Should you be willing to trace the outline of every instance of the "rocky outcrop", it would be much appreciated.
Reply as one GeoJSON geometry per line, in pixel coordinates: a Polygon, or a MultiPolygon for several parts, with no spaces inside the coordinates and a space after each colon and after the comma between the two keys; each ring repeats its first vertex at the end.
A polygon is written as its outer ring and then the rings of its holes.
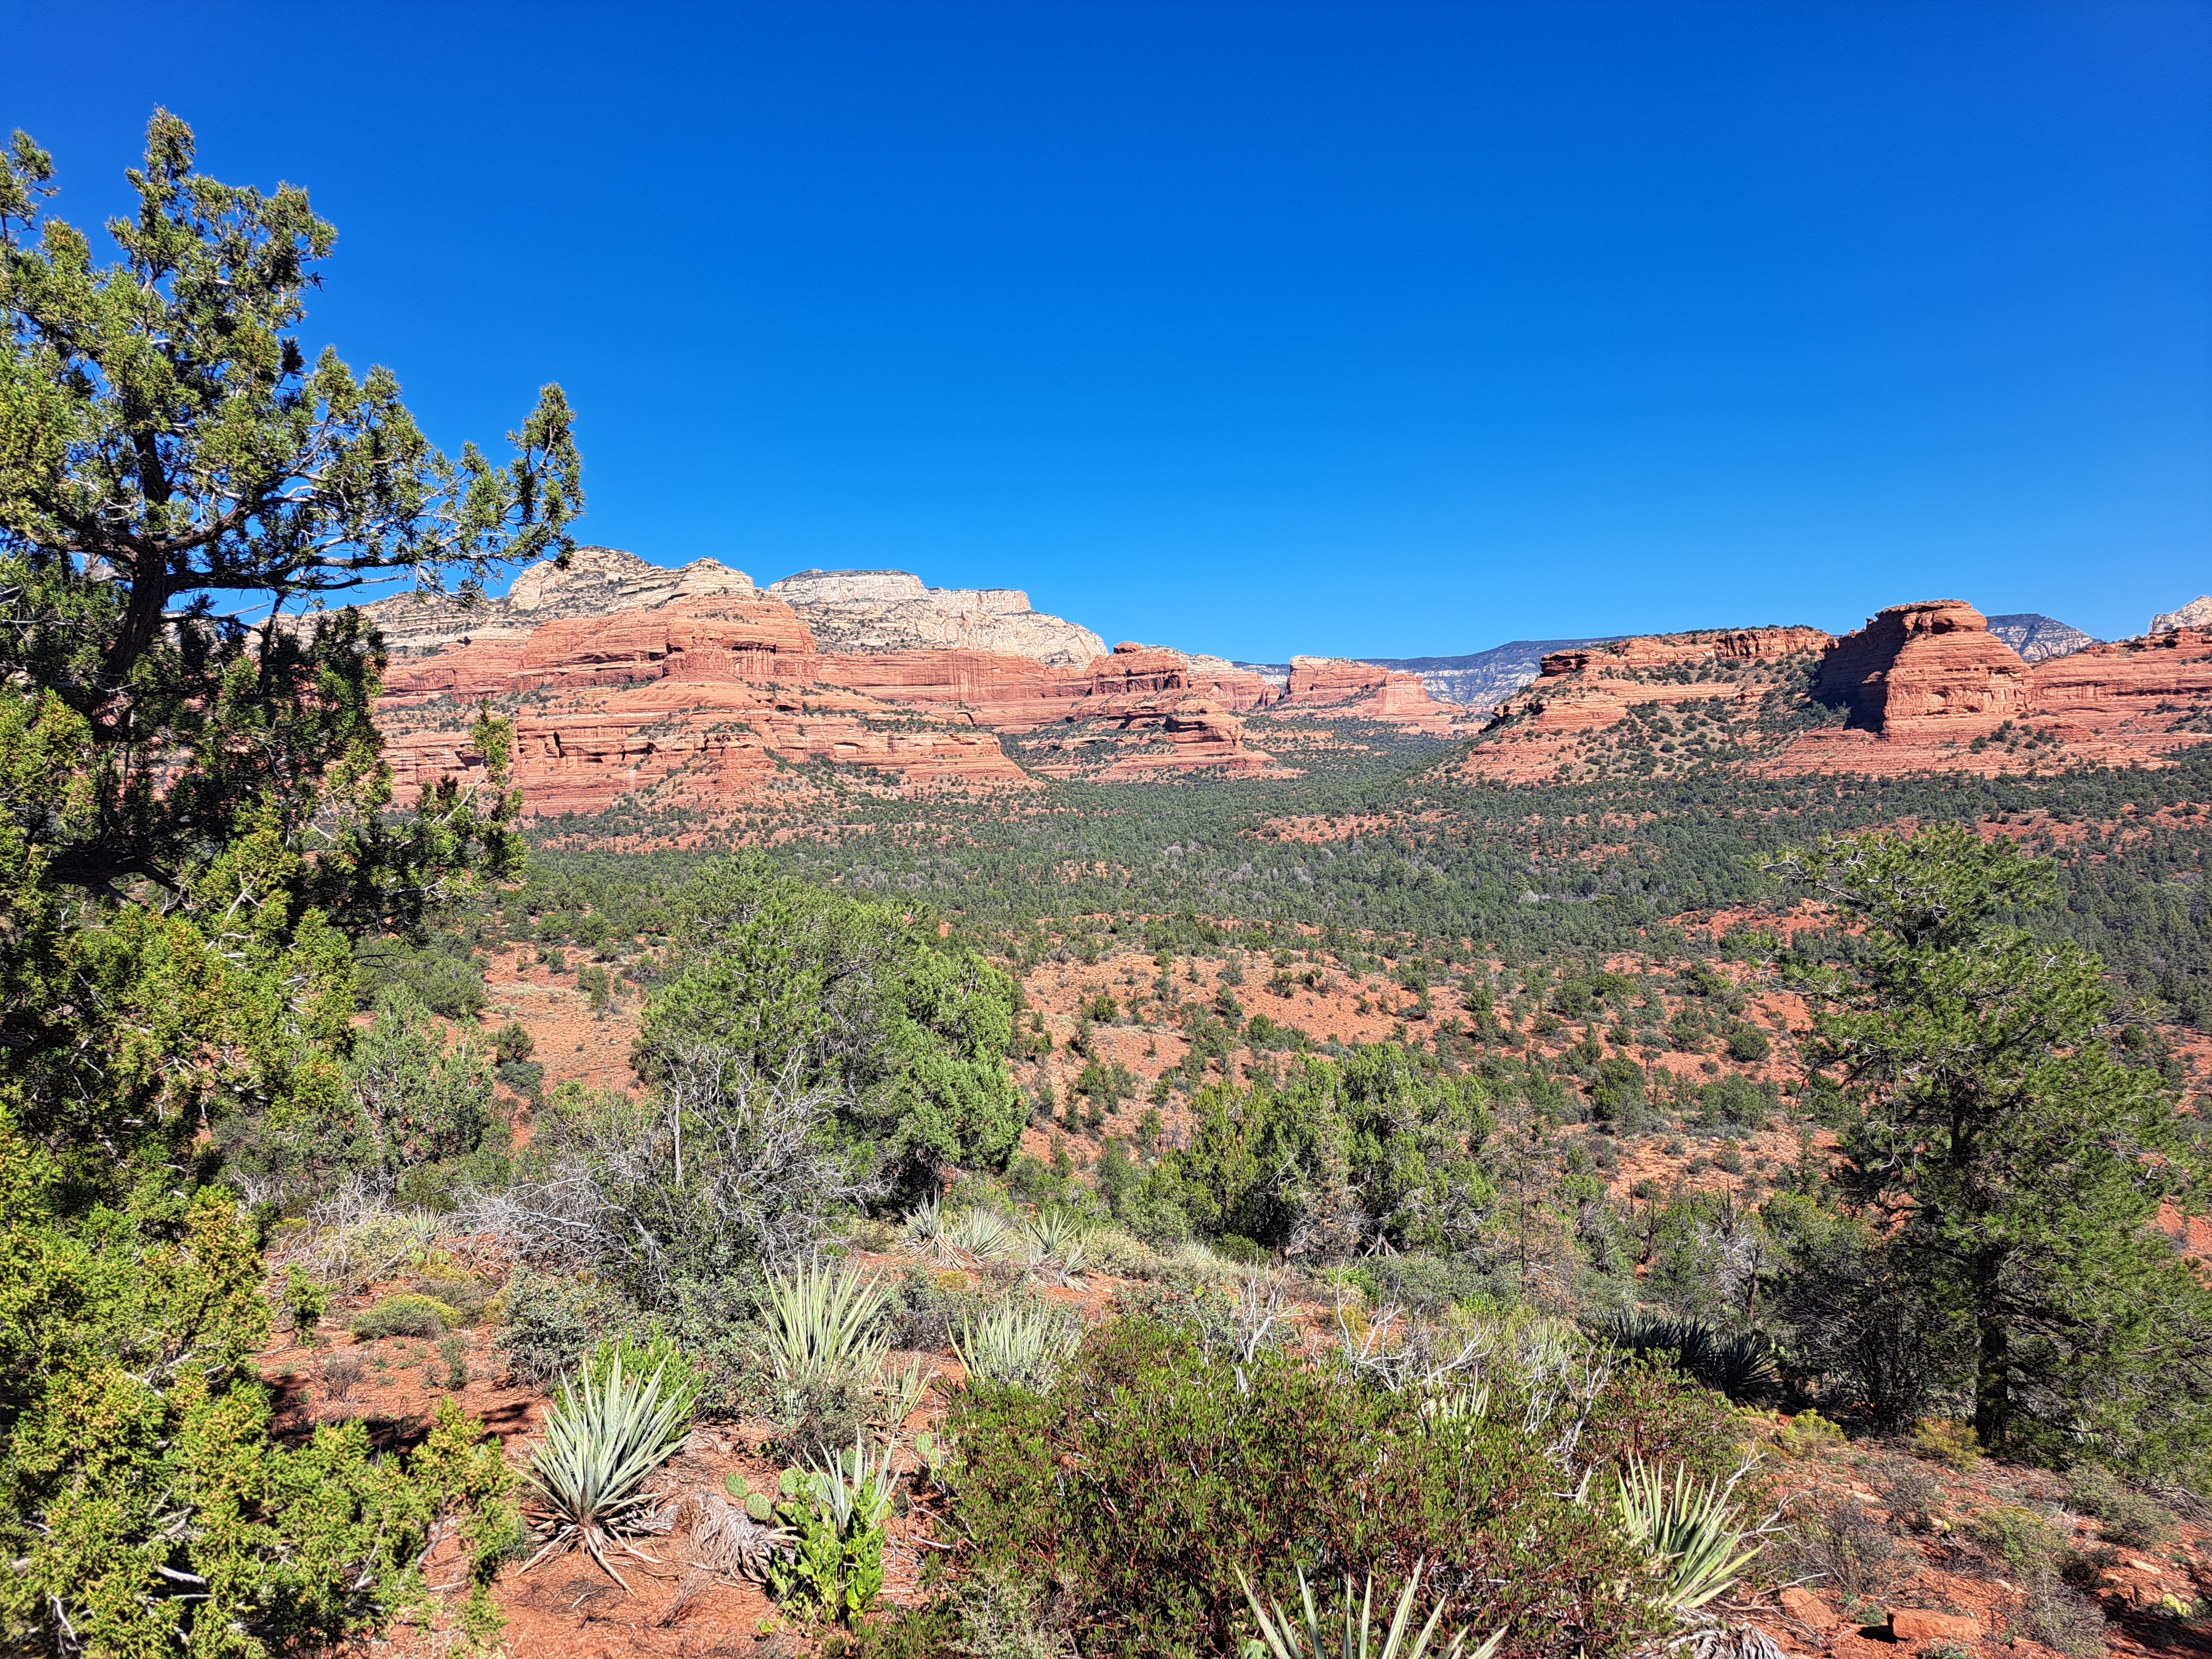
{"type": "Polygon", "coordinates": [[[1596,641],[1545,655],[1538,678],[1501,704],[1463,765],[1468,776],[1521,782],[1598,773],[1662,776],[1692,765],[1745,757],[1748,732],[1775,696],[1802,695],[1806,674],[1832,637],[1811,627],[1782,627],[1702,632],[1596,641]]]}
{"type": "Polygon", "coordinates": [[[784,578],[770,586],[767,594],[792,606],[805,617],[823,652],[842,654],[956,649],[1029,658],[1054,666],[1080,667],[1107,653],[1103,641],[1090,629],[1032,609],[1026,593],[1018,590],[927,589],[917,576],[897,571],[813,571],[784,578]]]}
{"type": "Polygon", "coordinates": [[[1608,642],[1589,638],[1544,641],[1514,641],[1483,652],[1454,656],[1437,656],[1389,659],[1363,659],[1382,667],[1419,674],[1433,699],[1486,712],[1539,677],[1543,656],[1583,646],[1608,642]]]}
{"type": "Polygon", "coordinates": [[[754,593],[754,584],[746,574],[704,558],[672,571],[618,550],[587,545],[574,549],[565,566],[550,558],[528,567],[516,577],[507,596],[468,601],[440,595],[404,593],[359,606],[362,614],[379,629],[394,658],[471,644],[520,639],[549,621],[604,617],[624,611],[656,609],[685,599],[754,593]]]}
{"type": "Polygon", "coordinates": [[[2085,632],[2057,620],[2035,613],[2014,613],[1987,617],[1988,631],[2015,652],[2025,662],[2032,665],[2084,649],[2099,642],[2085,632]]]}
{"type": "Polygon", "coordinates": [[[2027,713],[2030,672],[2015,653],[1989,634],[1983,615],[1963,601],[1937,600],[1887,607],[1862,629],[1832,644],[1824,655],[1814,695],[1849,708],[1849,726],[1875,732],[1887,741],[1925,744],[1984,737],[2027,713]]]}
{"type": "Polygon", "coordinates": [[[2152,635],[2188,629],[2212,626],[2212,594],[2199,597],[2174,612],[2160,614],[2153,617],[2147,632],[2152,635]]]}
{"type": "Polygon", "coordinates": [[[2159,764],[2175,751],[2212,738],[2212,625],[2199,624],[2157,632],[2136,640],[2101,645],[2036,666],[2032,674],[2031,715],[2033,726],[2060,742],[2070,759],[2113,765],[2159,764]]]}

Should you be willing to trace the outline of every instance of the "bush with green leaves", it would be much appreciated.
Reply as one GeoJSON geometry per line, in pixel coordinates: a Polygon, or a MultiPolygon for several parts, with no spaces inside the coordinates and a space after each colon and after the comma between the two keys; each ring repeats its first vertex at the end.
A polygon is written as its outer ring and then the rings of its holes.
{"type": "MultiPolygon", "coordinates": [[[[1603,1506],[1574,1500],[1582,1469],[1624,1457],[1636,1446],[1706,1433],[1673,1425],[1684,1413],[1651,1400],[1583,1429],[1575,1468],[1562,1467],[1522,1428],[1523,1402],[1503,1382],[1480,1412],[1437,1419],[1418,1393],[1389,1394],[1269,1350],[1244,1363],[1209,1356],[1194,1337],[1134,1316],[1094,1333],[1048,1392],[974,1382],[956,1401],[949,1426],[960,1455],[947,1477],[964,1524],[955,1565],[1030,1580],[1049,1571],[1082,1650],[1121,1655],[1166,1650],[1225,1656],[1240,1651],[1238,1571],[1260,1570],[1263,1588],[1287,1589],[1294,1565],[1320,1574],[1408,1577],[1419,1562],[1435,1563],[1422,1596],[1453,1626],[1508,1629],[1502,1650],[1515,1655],[1621,1654],[1670,1622],[1646,1578],[1641,1553],[1603,1506]]],[[[1705,1394],[1705,1418],[1727,1417],[1726,1407],[1705,1394]]]]}
{"type": "Polygon", "coordinates": [[[364,1341],[400,1335],[421,1338],[436,1338],[464,1323],[456,1310],[428,1296],[408,1292],[386,1297],[356,1315],[349,1324],[354,1334],[364,1341]]]}
{"type": "Polygon", "coordinates": [[[940,937],[927,920],[784,877],[760,854],[719,861],[692,885],[678,931],[680,967],[645,1006],[636,1054],[649,1075],[658,1075],[678,1050],[706,1042],[727,1047],[757,1073],[777,1078],[792,1069],[799,1087],[834,1085],[840,1093],[839,1121],[846,1136],[872,1146],[895,1183],[918,1194],[944,1166],[1002,1168],[1017,1146],[1025,1115],[1004,1062],[1012,1045],[1015,983],[965,943],[940,937]]]}
{"type": "Polygon", "coordinates": [[[1133,1202],[1158,1213],[1182,1216],[1209,1237],[1233,1233],[1265,1247],[1330,1255],[1357,1255],[1379,1241],[1401,1249],[1456,1249],[1478,1242],[1497,1188],[1483,1153],[1494,1124],[1482,1080],[1430,1069],[1412,1051],[1387,1043],[1358,1049],[1339,1060],[1294,1060],[1279,1082],[1256,1082],[1248,1091],[1218,1083],[1201,1089],[1191,1102],[1195,1121],[1188,1146],[1162,1157],[1133,1202]]]}
{"type": "Polygon", "coordinates": [[[782,1501],[774,1511],[795,1540],[790,1551],[770,1560],[769,1583],[777,1598],[805,1617],[851,1625],[872,1608],[882,1590],[887,1528],[897,1485],[890,1440],[872,1453],[864,1437],[857,1435],[850,1452],[825,1450],[812,1467],[785,1471],[782,1501]]]}

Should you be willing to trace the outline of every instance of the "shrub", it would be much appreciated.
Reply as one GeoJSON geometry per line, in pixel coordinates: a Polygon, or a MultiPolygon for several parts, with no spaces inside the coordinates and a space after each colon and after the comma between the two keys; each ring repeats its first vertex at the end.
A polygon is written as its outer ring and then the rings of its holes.
{"type": "Polygon", "coordinates": [[[319,1322],[327,1310],[330,1295],[328,1289],[297,1266],[288,1267],[282,1298],[288,1323],[296,1342],[313,1343],[319,1322]]]}
{"type": "Polygon", "coordinates": [[[1960,1472],[1969,1471],[1979,1462],[1981,1452],[1972,1424],[1962,1420],[1940,1418],[1923,1418],[1913,1427],[1909,1440],[1916,1454],[1960,1472]]]}
{"type": "Polygon", "coordinates": [[[521,1272],[512,1279],[506,1292],[506,1323],[500,1344],[516,1377],[542,1388],[574,1370],[602,1336],[626,1326],[632,1315],[626,1303],[592,1279],[521,1272]]]}
{"type": "Polygon", "coordinates": [[[1666,1621],[1644,1592],[1638,1554],[1600,1507],[1574,1502],[1571,1480],[1522,1431],[1517,1410],[1431,1422],[1419,1397],[1369,1389],[1279,1353],[1264,1352],[1243,1367],[1210,1359],[1192,1337],[1133,1316],[1094,1334],[1048,1395],[991,1386],[969,1389],[956,1401],[951,1426],[962,1455],[950,1480],[965,1524],[956,1565],[1031,1581],[1049,1571],[1083,1652],[1237,1654],[1239,1570],[1248,1563],[1304,1564],[1317,1574],[1408,1576],[1420,1560],[1445,1562],[1423,1589],[1451,1624],[1510,1630],[1506,1645],[1514,1654],[1621,1653],[1666,1621]]]}
{"type": "Polygon", "coordinates": [[[828,1453],[817,1467],[785,1472],[786,1499],[775,1511],[796,1539],[792,1552],[770,1560],[769,1582],[775,1594],[810,1616],[852,1623],[872,1607],[882,1589],[886,1524],[893,1503],[896,1477],[892,1467],[892,1445],[887,1441],[873,1458],[858,1434],[851,1453],[828,1453]]]}
{"type": "Polygon", "coordinates": [[[437,1337],[464,1322],[458,1310],[427,1295],[403,1293],[387,1297],[356,1315],[350,1322],[350,1329],[363,1341],[401,1335],[422,1338],[437,1337]]]}
{"type": "Polygon", "coordinates": [[[1834,1586],[1847,1613],[1862,1618],[1919,1562],[1917,1551],[1909,1554],[1855,1502],[1844,1496],[1805,1504],[1791,1515],[1789,1526],[1773,1546],[1780,1577],[1789,1580],[1814,1580],[1834,1586]]]}
{"type": "Polygon", "coordinates": [[[1845,1440],[1842,1429],[1815,1410],[1808,1409],[1797,1414],[1776,1436],[1776,1444],[1787,1457],[1798,1458],[1818,1456],[1843,1445],[1845,1440]]]}
{"type": "Polygon", "coordinates": [[[2162,1544],[2174,1534],[2179,1517],[2163,1504],[2129,1486],[2100,1465],[2088,1464],[2077,1468],[2069,1479],[2069,1499],[2075,1508],[2101,1521],[2100,1534],[2109,1543],[2129,1548],[2148,1549],[2162,1544]]]}
{"type": "Polygon", "coordinates": [[[320,1374],[327,1398],[335,1402],[348,1401],[366,1373],[366,1364],[359,1351],[344,1348],[325,1355],[319,1364],[320,1374]]]}

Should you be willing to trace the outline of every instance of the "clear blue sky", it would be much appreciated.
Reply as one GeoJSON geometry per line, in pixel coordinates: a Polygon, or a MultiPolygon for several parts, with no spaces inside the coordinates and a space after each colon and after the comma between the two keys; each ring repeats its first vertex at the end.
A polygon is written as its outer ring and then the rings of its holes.
{"type": "Polygon", "coordinates": [[[554,379],[580,409],[593,539],[669,564],[711,555],[768,580],[805,567],[905,567],[939,586],[1012,586],[1104,633],[1244,656],[1459,653],[1506,640],[1774,621],[1847,628],[1881,605],[1931,596],[2049,613],[2111,637],[2212,586],[2212,6],[2179,3],[1295,4],[747,6],[0,3],[0,125],[25,127],[57,155],[68,217],[109,213],[157,101],[195,124],[207,168],[227,179],[303,182],[342,234],[309,327],[359,365],[387,363],[441,441],[498,436],[554,379]]]}

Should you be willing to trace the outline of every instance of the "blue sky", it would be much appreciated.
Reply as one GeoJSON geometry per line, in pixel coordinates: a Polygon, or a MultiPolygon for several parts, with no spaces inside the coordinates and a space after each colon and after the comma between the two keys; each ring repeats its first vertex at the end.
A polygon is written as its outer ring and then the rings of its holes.
{"type": "Polygon", "coordinates": [[[0,0],[0,125],[24,127],[57,155],[64,216],[87,222],[118,209],[148,112],[162,102],[194,123],[207,169],[230,180],[303,182],[342,234],[308,332],[394,369],[435,437],[496,439],[555,379],[579,407],[591,505],[585,536],[670,564],[714,556],[767,580],[799,568],[904,567],[939,586],[1013,586],[1105,634],[1249,657],[1455,653],[1509,640],[1778,621],[1849,628],[1880,605],[1930,596],[2048,613],[2112,637],[2212,586],[2212,5],[2175,3],[1294,4],[748,6],[61,6],[0,0]]]}

